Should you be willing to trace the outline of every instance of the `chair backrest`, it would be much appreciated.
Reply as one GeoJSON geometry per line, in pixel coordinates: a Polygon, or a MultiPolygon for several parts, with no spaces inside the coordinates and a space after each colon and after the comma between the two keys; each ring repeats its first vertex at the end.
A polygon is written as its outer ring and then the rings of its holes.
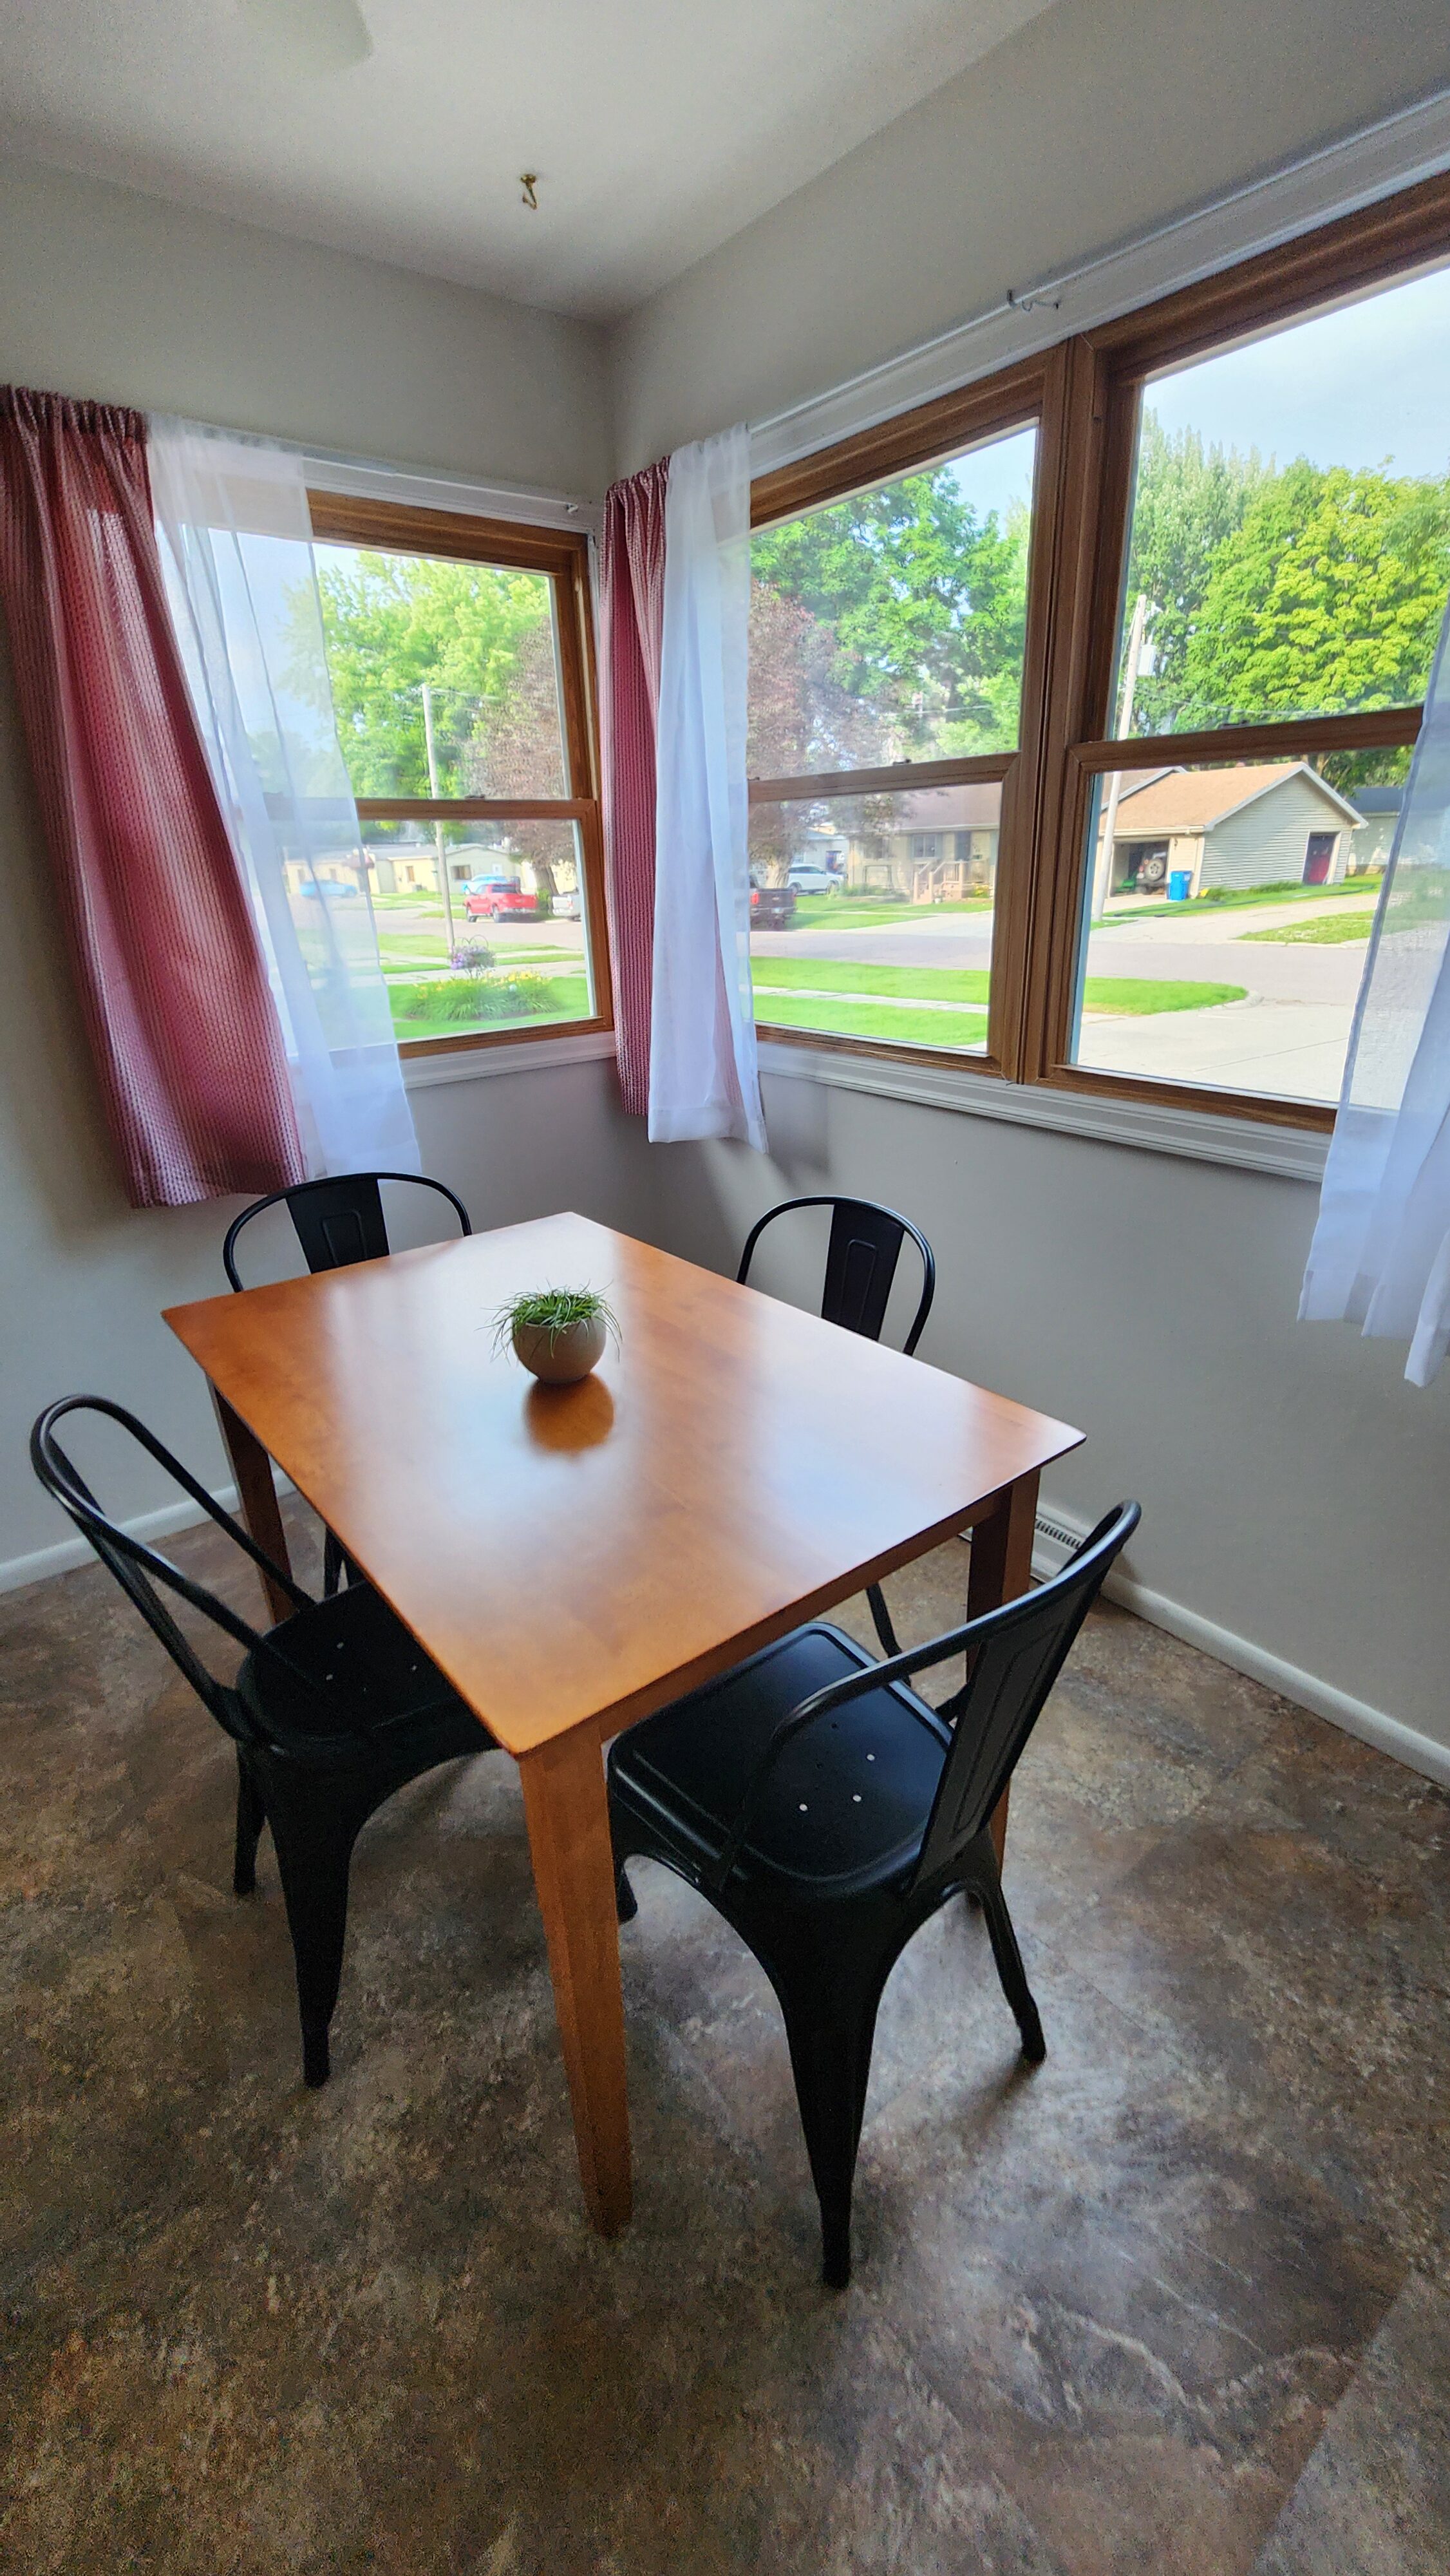
{"type": "Polygon", "coordinates": [[[31,1459],[36,1476],[95,1550],[218,1722],[232,1736],[248,1732],[245,1713],[232,1690],[209,1670],[178,1624],[157,1586],[163,1586],[251,1652],[266,1647],[267,1640],[224,1602],[105,1514],[56,1437],[56,1425],[69,1414],[88,1412],[106,1417],[132,1436],[251,1561],[283,1587],[299,1608],[310,1606],[310,1597],[259,1548],[249,1535],[136,1417],[109,1399],[79,1394],[51,1404],[38,1419],[31,1433],[31,1459]]]}
{"type": "Polygon", "coordinates": [[[929,1314],[935,1289],[935,1259],[925,1236],[910,1220],[879,1204],[828,1194],[802,1197],[779,1204],[756,1222],[747,1239],[737,1273],[738,1284],[746,1281],[756,1244],[767,1226],[797,1210],[826,1205],[833,1210],[827,1253],[821,1311],[823,1319],[875,1341],[880,1337],[904,1238],[910,1235],[922,1259],[923,1283],[920,1300],[902,1350],[913,1353],[929,1314]]]}
{"type": "Polygon", "coordinates": [[[955,1729],[912,1880],[913,1888],[949,1876],[996,1807],[1089,1609],[1142,1514],[1137,1502],[1125,1502],[1102,1519],[1059,1573],[1041,1587],[917,1648],[873,1664],[812,1694],[778,1722],[753,1772],[708,1883],[719,1893],[736,1865],[775,1763],[788,1742],[840,1706],[965,1652],[966,1683],[937,1713],[955,1729]]]}
{"type": "MultiPolygon", "coordinates": [[[[1139,1504],[1127,1501],[1103,1518],[1057,1575],[1032,1592],[978,1618],[959,1633],[956,1645],[968,1655],[965,1686],[939,1711],[955,1729],[915,1874],[916,1885],[946,1876],[995,1810],[1083,1623],[1117,1557],[1141,1519],[1139,1504]]],[[[902,1660],[922,1670],[922,1659],[911,1653],[902,1660]]],[[[928,1659],[941,1661],[941,1640],[928,1659]]]]}
{"type": "Polygon", "coordinates": [[[267,1209],[285,1202],[310,1272],[316,1273],[387,1255],[390,1248],[379,1184],[385,1181],[430,1190],[448,1202],[457,1217],[461,1235],[471,1235],[471,1222],[463,1202],[445,1185],[425,1175],[369,1172],[322,1178],[265,1196],[243,1210],[228,1229],[223,1248],[223,1261],[231,1288],[240,1291],[244,1285],[235,1263],[235,1248],[242,1230],[267,1209]]]}

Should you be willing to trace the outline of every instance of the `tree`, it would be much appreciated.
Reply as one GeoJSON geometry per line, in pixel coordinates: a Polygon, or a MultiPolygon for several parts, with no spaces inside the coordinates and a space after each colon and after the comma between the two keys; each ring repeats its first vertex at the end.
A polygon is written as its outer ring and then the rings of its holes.
{"type": "MultiPolygon", "coordinates": [[[[752,582],[749,628],[750,671],[747,769],[754,779],[874,766],[892,757],[880,709],[853,694],[835,675],[837,644],[833,628],[804,605],[756,577],[752,582]]],[[[807,820],[828,818],[847,830],[879,835],[895,810],[890,796],[851,800],[848,808],[821,799],[806,805],[755,804],[750,808],[750,861],[766,883],[783,882],[807,820]]]]}
{"type": "MultiPolygon", "coordinates": [[[[464,793],[469,747],[475,736],[505,715],[516,674],[551,633],[549,584],[544,576],[457,561],[328,548],[320,555],[318,576],[325,639],[340,738],[356,795],[429,796],[422,685],[432,684],[439,785],[445,794],[464,793]]],[[[307,661],[301,654],[296,678],[305,690],[307,661]]]]}
{"type": "MultiPolygon", "coordinates": [[[[552,622],[546,617],[518,635],[505,692],[483,701],[459,761],[461,793],[498,798],[565,797],[569,791],[565,772],[552,622]]],[[[558,891],[556,872],[574,850],[574,826],[568,822],[514,821],[507,827],[510,846],[532,866],[539,891],[551,899],[558,891]]]]}
{"type": "Polygon", "coordinates": [[[1280,470],[1255,453],[1209,446],[1191,428],[1169,436],[1150,410],[1143,418],[1125,595],[1127,605],[1146,594],[1148,660],[1136,690],[1134,730],[1152,732],[1199,728],[1266,717],[1415,702],[1423,693],[1450,579],[1450,483],[1444,478],[1394,478],[1384,469],[1317,468],[1301,457],[1280,470]]]}
{"type": "MultiPolygon", "coordinates": [[[[755,584],[808,612],[818,631],[807,648],[818,676],[817,700],[826,709],[822,678],[835,684],[834,722],[848,699],[872,718],[878,760],[1005,747],[1015,743],[1025,629],[1027,513],[1013,512],[1004,530],[993,511],[980,521],[950,467],[944,465],[760,533],[751,547],[755,584]]],[[[752,701],[758,692],[757,664],[752,660],[752,701]]]]}
{"type": "Polygon", "coordinates": [[[1167,434],[1150,408],[1142,419],[1125,596],[1128,616],[1140,592],[1148,597],[1145,637],[1149,652],[1135,692],[1135,731],[1154,732],[1195,721],[1185,713],[1185,660],[1202,616],[1209,577],[1220,548],[1235,534],[1268,473],[1257,453],[1208,446],[1192,428],[1167,434]]]}
{"type": "Polygon", "coordinates": [[[1423,695],[1450,585],[1450,487],[1445,479],[1394,478],[1383,470],[1319,469],[1300,459],[1262,484],[1235,532],[1216,549],[1204,591],[1202,610],[1182,660],[1188,722],[1219,722],[1412,703],[1423,695]]]}

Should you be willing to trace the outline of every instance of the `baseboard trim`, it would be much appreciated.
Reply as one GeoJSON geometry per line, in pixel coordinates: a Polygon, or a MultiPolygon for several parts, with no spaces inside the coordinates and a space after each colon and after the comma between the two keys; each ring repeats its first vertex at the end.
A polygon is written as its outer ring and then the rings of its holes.
{"type": "MultiPolygon", "coordinates": [[[[16,1590],[97,1562],[89,1543],[79,1533],[45,1548],[0,1562],[0,1593],[16,1590]]],[[[130,1519],[120,1524],[128,1534],[149,1543],[200,1523],[205,1516],[190,1499],[130,1519]]],[[[213,1501],[233,1515],[238,1511],[238,1496],[234,1483],[212,1490],[213,1501]]],[[[278,1494],[291,1490],[287,1480],[276,1474],[278,1494]]]]}
{"type": "MultiPolygon", "coordinates": [[[[1115,1573],[1106,1586],[1108,1597],[1160,1628],[1386,1754],[1450,1790],[1450,1749],[1389,1715],[1133,1579],[1115,1573]]],[[[1090,1526],[1051,1504],[1038,1517],[1033,1567],[1040,1576],[1055,1573],[1090,1526]]]]}

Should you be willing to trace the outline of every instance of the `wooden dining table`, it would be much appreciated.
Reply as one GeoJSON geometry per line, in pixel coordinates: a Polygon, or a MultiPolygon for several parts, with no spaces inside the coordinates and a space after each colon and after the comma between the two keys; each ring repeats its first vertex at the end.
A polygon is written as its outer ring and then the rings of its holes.
{"type": "MultiPolygon", "coordinates": [[[[289,1563],[271,1462],[281,1468],[518,1767],[588,2213],[604,2235],[630,2214],[631,2174],[622,1989],[603,1750],[611,1737],[796,1626],[970,1527],[966,1609],[973,1615],[1027,1589],[1040,1470],[1082,1438],[1064,1424],[580,1216],[564,1214],[171,1309],[164,1318],[209,1378],[248,1528],[279,1566],[289,1563]],[[594,1374],[571,1388],[536,1385],[495,1332],[499,1307],[518,1291],[552,1286],[598,1288],[618,1317],[618,1338],[594,1374]]],[[[273,1585],[269,1608],[281,1620],[294,1605],[273,1585]]]]}

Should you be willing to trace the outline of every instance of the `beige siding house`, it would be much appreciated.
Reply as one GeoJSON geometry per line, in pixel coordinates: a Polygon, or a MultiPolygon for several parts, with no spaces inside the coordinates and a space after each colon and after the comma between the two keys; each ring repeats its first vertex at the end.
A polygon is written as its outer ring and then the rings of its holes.
{"type": "MultiPolygon", "coordinates": [[[[1124,778],[1113,826],[1112,892],[1164,892],[1175,873],[1187,874],[1190,898],[1218,887],[1241,889],[1278,884],[1339,883],[1346,873],[1354,834],[1365,820],[1359,810],[1304,762],[1239,764],[1219,769],[1174,769],[1124,778]]],[[[1107,820],[1105,802],[1098,837],[1107,820]]]]}
{"type": "Polygon", "coordinates": [[[922,790],[879,801],[885,809],[877,829],[853,830],[846,847],[846,884],[850,890],[872,891],[924,905],[994,888],[1000,823],[1001,787],[993,782],[975,782],[946,788],[922,790]]]}

